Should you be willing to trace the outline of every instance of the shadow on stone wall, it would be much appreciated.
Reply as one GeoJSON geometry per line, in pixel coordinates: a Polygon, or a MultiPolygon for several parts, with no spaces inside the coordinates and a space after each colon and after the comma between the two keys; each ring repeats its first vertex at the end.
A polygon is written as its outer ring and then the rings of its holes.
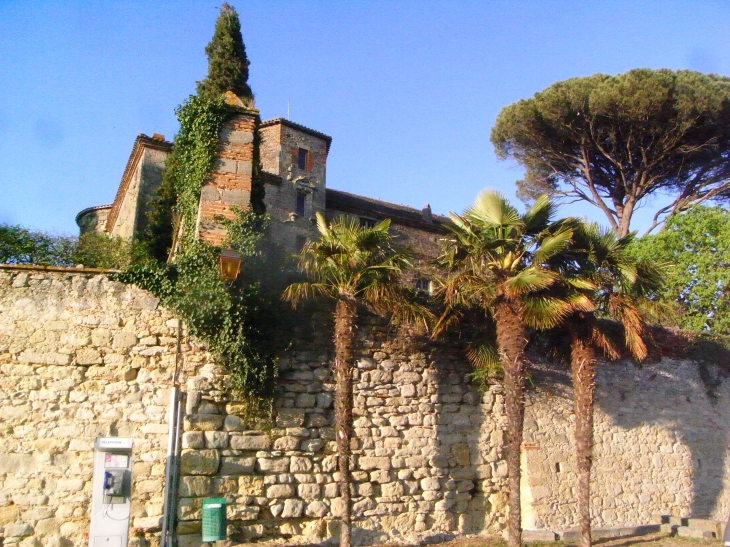
{"type": "MultiPolygon", "coordinates": [[[[665,359],[659,362],[637,366],[628,362],[600,364],[597,373],[595,441],[592,493],[593,525],[603,527],[648,523],[652,514],[670,514],[726,520],[729,501],[725,492],[724,478],[728,473],[726,457],[730,424],[726,418],[729,403],[728,384],[721,381],[722,373],[715,367],[705,367],[702,376],[696,362],[665,359]],[[712,378],[714,395],[708,394],[707,378],[712,378]]],[[[545,457],[532,462],[530,469],[533,479],[538,475],[532,490],[538,494],[533,507],[543,527],[555,529],[574,527],[575,495],[571,489],[575,480],[573,446],[572,393],[569,370],[556,366],[541,366],[535,376],[537,388],[530,398],[532,402],[526,426],[532,441],[540,445],[545,457]],[[552,430],[551,439],[539,430],[552,430]],[[545,418],[548,411],[558,414],[552,418],[545,418]]]]}

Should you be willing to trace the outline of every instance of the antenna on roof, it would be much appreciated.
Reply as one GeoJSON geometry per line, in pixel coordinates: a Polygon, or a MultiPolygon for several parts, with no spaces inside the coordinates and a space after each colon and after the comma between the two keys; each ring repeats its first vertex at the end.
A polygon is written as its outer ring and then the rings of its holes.
{"type": "Polygon", "coordinates": [[[287,103],[287,120],[290,120],[290,101],[288,98],[287,103]]]}

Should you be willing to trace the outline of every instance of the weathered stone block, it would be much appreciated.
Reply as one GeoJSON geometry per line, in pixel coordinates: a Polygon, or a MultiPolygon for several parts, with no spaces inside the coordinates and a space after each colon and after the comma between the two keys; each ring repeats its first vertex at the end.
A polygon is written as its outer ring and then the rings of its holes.
{"type": "Polygon", "coordinates": [[[192,431],[188,432],[184,432],[182,435],[182,448],[191,448],[196,449],[205,447],[205,441],[204,432],[200,431],[192,431]]]}
{"type": "Polygon", "coordinates": [[[205,438],[205,442],[206,448],[228,448],[229,435],[227,432],[221,431],[205,431],[204,434],[205,438]]]}
{"type": "Polygon", "coordinates": [[[9,524],[4,527],[4,536],[7,538],[25,537],[33,534],[33,528],[31,525],[23,523],[24,524],[9,524]]]}
{"type": "Polygon", "coordinates": [[[270,499],[290,498],[295,495],[296,490],[294,484],[274,484],[276,485],[269,486],[266,490],[266,497],[270,499]]]}
{"type": "Polygon", "coordinates": [[[252,161],[241,160],[237,162],[237,174],[242,175],[252,175],[252,161]]]}
{"type": "Polygon", "coordinates": [[[247,205],[250,201],[250,192],[243,190],[223,190],[221,193],[221,197],[222,201],[228,205],[243,206],[247,205]]]}
{"type": "Polygon", "coordinates": [[[285,428],[290,427],[298,427],[303,425],[305,417],[305,411],[301,409],[285,408],[278,411],[276,418],[276,423],[277,427],[285,428]]]}
{"type": "Polygon", "coordinates": [[[307,504],[305,510],[305,515],[308,516],[318,518],[325,516],[328,512],[328,508],[326,504],[319,500],[315,500],[307,504]]]}
{"type": "Polygon", "coordinates": [[[12,506],[0,507],[0,526],[3,526],[14,521],[18,520],[20,515],[20,511],[17,506],[11,505],[12,506]]]}
{"type": "Polygon", "coordinates": [[[221,158],[217,158],[214,167],[215,171],[222,173],[236,173],[236,164],[237,164],[236,160],[221,158]]]}
{"type": "Polygon", "coordinates": [[[297,499],[288,499],[284,501],[284,505],[283,510],[281,514],[281,518],[296,518],[300,517],[304,509],[304,501],[297,499]]]}
{"type": "Polygon", "coordinates": [[[375,457],[363,456],[358,459],[358,467],[363,470],[371,470],[375,469],[388,470],[391,468],[391,463],[390,458],[386,457],[375,457]]]}
{"type": "Polygon", "coordinates": [[[205,497],[210,495],[211,479],[206,476],[184,476],[180,478],[179,495],[182,497],[205,497]]]}
{"type": "Polygon", "coordinates": [[[237,450],[265,450],[269,448],[271,444],[271,438],[266,435],[231,435],[230,440],[230,448],[237,450]]]}
{"type": "Polygon", "coordinates": [[[259,458],[257,462],[259,470],[264,473],[283,473],[289,470],[289,457],[282,457],[280,458],[259,458]]]}
{"type": "Polygon", "coordinates": [[[194,414],[185,416],[185,430],[202,431],[211,431],[220,429],[223,424],[224,418],[222,415],[210,414],[194,414]]]}
{"type": "Polygon", "coordinates": [[[246,457],[224,456],[221,459],[221,464],[220,475],[241,475],[251,473],[253,472],[256,462],[256,457],[246,457]]]}
{"type": "Polygon", "coordinates": [[[241,476],[238,480],[238,494],[248,496],[259,497],[264,495],[264,481],[263,477],[249,476],[241,476]]]}
{"type": "Polygon", "coordinates": [[[300,440],[298,437],[290,436],[286,436],[278,438],[274,441],[273,448],[275,450],[295,450],[299,444],[300,440]]]}
{"type": "Polygon", "coordinates": [[[87,365],[102,364],[102,356],[97,350],[93,349],[81,349],[76,352],[75,358],[78,365],[87,365]]]}
{"type": "Polygon", "coordinates": [[[56,485],[56,489],[60,491],[77,492],[83,489],[84,485],[84,481],[80,479],[59,479],[56,485]]]}
{"type": "Polygon", "coordinates": [[[225,142],[238,145],[249,144],[253,142],[253,133],[246,131],[239,131],[225,128],[221,130],[220,139],[225,142]]]}
{"type": "Polygon", "coordinates": [[[225,418],[223,428],[227,431],[243,431],[249,429],[244,421],[240,417],[232,415],[227,415],[225,418]]]}
{"type": "Polygon", "coordinates": [[[308,484],[299,484],[298,489],[298,496],[306,500],[320,499],[321,495],[321,489],[319,484],[306,483],[308,484]]]}
{"type": "Polygon", "coordinates": [[[253,520],[257,518],[260,510],[260,508],[256,506],[251,506],[235,504],[228,506],[227,515],[228,519],[233,521],[240,520],[253,520]]]}
{"type": "Polygon", "coordinates": [[[219,189],[215,185],[209,184],[205,184],[201,189],[201,200],[211,202],[220,201],[221,197],[219,189]]]}
{"type": "Polygon", "coordinates": [[[137,336],[134,332],[126,331],[120,331],[113,337],[112,347],[116,349],[123,349],[130,348],[136,345],[138,340],[137,336]]]}
{"type": "Polygon", "coordinates": [[[309,458],[293,456],[290,461],[290,473],[299,473],[308,472],[312,470],[312,463],[309,458]]]}
{"type": "Polygon", "coordinates": [[[321,439],[311,439],[302,441],[300,446],[300,450],[308,452],[315,452],[320,450],[324,445],[324,441],[321,439]]]}
{"type": "Polygon", "coordinates": [[[220,464],[219,451],[206,449],[201,450],[186,449],[182,451],[180,459],[180,471],[182,475],[211,475],[217,472],[220,464]]]}

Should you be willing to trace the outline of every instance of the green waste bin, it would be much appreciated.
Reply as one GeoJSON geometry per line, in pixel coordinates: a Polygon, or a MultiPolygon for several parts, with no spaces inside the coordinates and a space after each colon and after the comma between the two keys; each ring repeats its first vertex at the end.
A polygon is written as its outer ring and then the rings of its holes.
{"type": "Polygon", "coordinates": [[[223,540],[227,538],[226,498],[207,498],[203,499],[202,512],[202,541],[205,542],[223,540]]]}

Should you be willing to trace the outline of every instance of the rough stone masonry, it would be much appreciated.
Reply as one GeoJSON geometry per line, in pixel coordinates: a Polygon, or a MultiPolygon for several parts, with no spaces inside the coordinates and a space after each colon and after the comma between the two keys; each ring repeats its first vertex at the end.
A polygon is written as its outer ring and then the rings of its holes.
{"type": "MultiPolygon", "coordinates": [[[[117,283],[98,273],[81,270],[52,271],[0,268],[0,503],[0,535],[4,545],[82,546],[88,533],[93,443],[96,436],[129,436],[135,438],[131,545],[154,545],[159,539],[167,430],[167,401],[175,359],[177,319],[147,292],[117,283]]],[[[506,516],[503,396],[498,385],[481,394],[464,376],[469,372],[460,347],[402,341],[376,320],[359,329],[355,391],[355,541],[362,544],[385,540],[408,541],[455,533],[496,534],[504,528],[506,516]]],[[[193,339],[184,338],[183,374],[186,402],[178,509],[180,545],[200,545],[201,499],[210,496],[227,497],[230,536],[243,540],[288,536],[292,542],[318,542],[336,536],[340,505],[336,494],[332,410],[331,346],[321,323],[302,324],[299,341],[280,360],[281,384],[271,427],[257,430],[247,417],[241,402],[230,400],[222,388],[225,373],[193,339]]],[[[641,368],[625,363],[600,367],[597,395],[594,519],[595,526],[622,526],[647,523],[652,513],[725,518],[728,507],[727,471],[728,382],[721,383],[711,400],[693,362],[666,361],[641,368]]],[[[523,499],[525,528],[563,530],[575,526],[570,389],[559,379],[540,383],[528,396],[523,464],[523,499]]]]}

